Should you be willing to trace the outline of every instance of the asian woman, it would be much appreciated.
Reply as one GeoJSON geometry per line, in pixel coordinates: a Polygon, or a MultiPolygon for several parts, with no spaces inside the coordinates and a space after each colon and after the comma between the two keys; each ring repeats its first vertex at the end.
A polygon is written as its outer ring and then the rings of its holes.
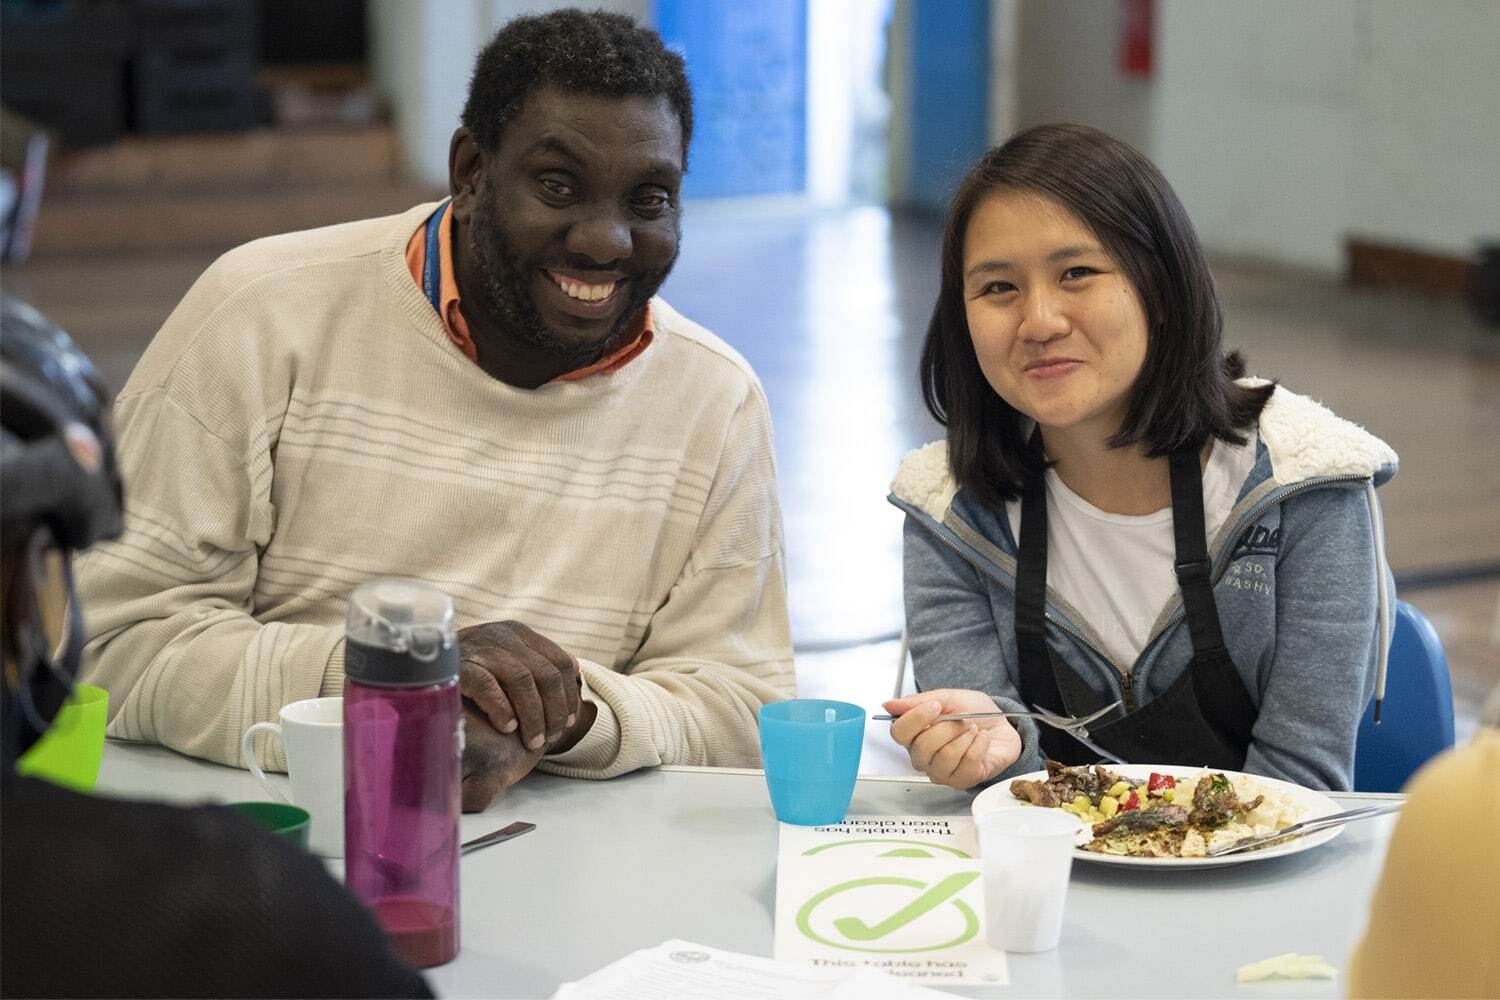
{"type": "Polygon", "coordinates": [[[947,214],[940,291],[920,362],[924,398],[947,437],[906,457],[890,497],[904,512],[905,605],[918,694],[890,702],[892,736],[933,781],[964,789],[1040,768],[1044,759],[1087,764],[1107,753],[1123,760],[1244,770],[1327,790],[1350,788],[1358,722],[1382,684],[1394,594],[1374,489],[1395,474],[1397,457],[1387,445],[1311,400],[1272,382],[1245,377],[1242,359],[1222,348],[1223,319],[1214,281],[1186,212],[1159,170],[1132,147],[1090,127],[1051,124],[1026,130],[984,156],[966,177],[947,214]],[[1039,709],[1080,717],[1115,703],[1080,739],[1028,719],[938,720],[942,714],[1039,709]]]}

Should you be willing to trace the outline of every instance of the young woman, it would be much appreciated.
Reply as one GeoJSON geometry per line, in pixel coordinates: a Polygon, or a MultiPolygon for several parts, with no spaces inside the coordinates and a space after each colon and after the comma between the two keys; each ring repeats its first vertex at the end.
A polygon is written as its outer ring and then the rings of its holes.
{"type": "Polygon", "coordinates": [[[950,208],[944,241],[941,288],[920,361],[924,397],[948,437],[907,456],[892,487],[892,501],[905,510],[905,603],[918,695],[889,702],[893,737],[933,781],[961,788],[1040,768],[1045,757],[1078,764],[1100,759],[1099,747],[1130,762],[1212,766],[1280,777],[1314,788],[1349,788],[1358,720],[1382,682],[1393,591],[1373,489],[1396,472],[1396,456],[1387,445],[1317,404],[1270,382],[1244,378],[1240,357],[1221,351],[1222,314],[1212,277],[1185,211],[1159,171],[1135,149],[1093,128],[1052,124],[1027,130],[986,155],[965,179],[950,208]],[[939,714],[1039,708],[1079,717],[1114,703],[1119,706],[1087,728],[1086,743],[1029,720],[937,721],[939,714]]]}

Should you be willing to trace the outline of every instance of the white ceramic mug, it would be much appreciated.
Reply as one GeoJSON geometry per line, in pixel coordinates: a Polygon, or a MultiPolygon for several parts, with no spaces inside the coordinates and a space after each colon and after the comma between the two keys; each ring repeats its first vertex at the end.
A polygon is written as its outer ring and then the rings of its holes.
{"type": "Polygon", "coordinates": [[[344,841],[343,710],[341,696],[300,700],[285,706],[279,712],[280,723],[260,722],[248,728],[242,738],[242,753],[249,769],[268,793],[281,802],[289,801],[264,773],[254,755],[254,736],[261,732],[275,733],[284,744],[293,802],[311,813],[309,848],[319,855],[335,858],[343,857],[344,841]]]}

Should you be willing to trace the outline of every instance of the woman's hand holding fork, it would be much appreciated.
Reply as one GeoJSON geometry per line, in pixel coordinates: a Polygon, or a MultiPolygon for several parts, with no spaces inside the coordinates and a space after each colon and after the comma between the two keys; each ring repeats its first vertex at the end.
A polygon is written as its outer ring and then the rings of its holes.
{"type": "Polygon", "coordinates": [[[988,695],[974,690],[936,689],[885,702],[882,706],[895,718],[891,725],[891,737],[906,749],[913,765],[935,783],[965,790],[998,775],[1018,759],[1022,749],[1020,736],[1008,720],[1001,718],[937,721],[939,716],[980,712],[998,712],[999,708],[988,695]]]}

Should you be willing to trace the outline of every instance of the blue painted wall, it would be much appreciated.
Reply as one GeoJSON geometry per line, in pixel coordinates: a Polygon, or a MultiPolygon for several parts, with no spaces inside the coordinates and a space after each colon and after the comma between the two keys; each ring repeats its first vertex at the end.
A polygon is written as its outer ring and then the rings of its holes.
{"type": "Polygon", "coordinates": [[[967,170],[988,147],[989,33],[989,0],[912,0],[912,104],[910,201],[943,209],[967,170]]]}
{"type": "Polygon", "coordinates": [[[695,101],[695,130],[683,193],[688,197],[719,197],[802,192],[805,186],[806,140],[806,0],[656,0],[655,25],[669,46],[684,55],[695,101]]]}

